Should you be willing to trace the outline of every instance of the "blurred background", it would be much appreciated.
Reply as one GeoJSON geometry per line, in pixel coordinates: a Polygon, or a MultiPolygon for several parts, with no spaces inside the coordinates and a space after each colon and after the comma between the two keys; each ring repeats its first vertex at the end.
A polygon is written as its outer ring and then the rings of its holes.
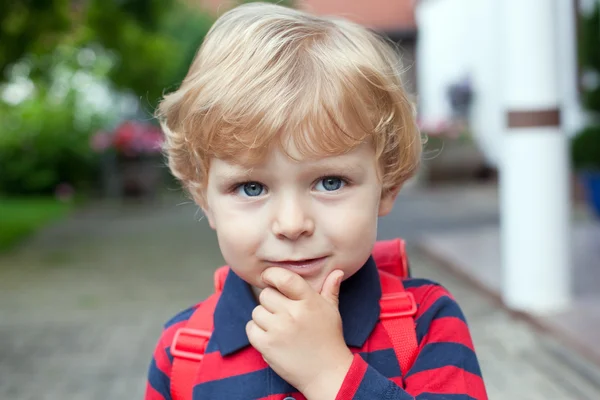
{"type": "MultiPolygon", "coordinates": [[[[162,325],[173,314],[211,293],[213,270],[223,263],[213,232],[171,176],[159,151],[163,136],[152,115],[160,96],[177,88],[206,32],[219,15],[236,3],[217,0],[0,0],[0,347],[0,399],[141,399],[147,367],[162,325]]],[[[379,238],[402,237],[407,240],[413,275],[441,281],[457,298],[469,321],[491,399],[600,399],[600,188],[600,3],[596,0],[541,0],[525,2],[512,0],[309,0],[277,2],[321,14],[345,16],[384,35],[397,44],[404,60],[406,89],[415,97],[420,127],[427,140],[422,169],[405,187],[392,214],[380,221],[379,238]]]]}

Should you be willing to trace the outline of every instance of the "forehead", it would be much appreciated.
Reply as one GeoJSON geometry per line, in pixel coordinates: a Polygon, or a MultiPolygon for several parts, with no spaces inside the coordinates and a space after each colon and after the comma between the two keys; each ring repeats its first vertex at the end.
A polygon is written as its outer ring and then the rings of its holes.
{"type": "Polygon", "coordinates": [[[371,165],[375,165],[375,152],[371,145],[365,143],[340,154],[304,154],[293,147],[284,148],[274,147],[267,153],[265,157],[257,160],[247,154],[227,159],[216,158],[212,160],[210,170],[222,176],[244,174],[248,175],[257,170],[274,174],[280,172],[284,174],[291,170],[312,172],[327,169],[336,169],[338,174],[346,170],[363,170],[371,165]]]}

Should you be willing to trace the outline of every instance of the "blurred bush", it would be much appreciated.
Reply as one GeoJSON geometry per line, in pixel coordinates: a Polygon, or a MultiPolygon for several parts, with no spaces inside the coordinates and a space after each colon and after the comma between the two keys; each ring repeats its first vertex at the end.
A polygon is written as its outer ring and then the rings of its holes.
{"type": "Polygon", "coordinates": [[[213,22],[212,17],[190,9],[174,0],[125,0],[113,3],[100,0],[76,1],[52,0],[43,2],[26,0],[0,0],[0,68],[2,72],[0,80],[0,175],[0,194],[19,195],[51,194],[66,184],[86,191],[97,184],[99,158],[90,145],[93,135],[100,130],[111,130],[127,119],[151,120],[152,111],[162,93],[182,80],[198,46],[213,22]]]}
{"type": "Polygon", "coordinates": [[[578,52],[581,71],[581,97],[583,106],[589,113],[591,118],[589,124],[577,133],[571,141],[571,159],[574,168],[579,171],[593,172],[600,175],[600,3],[596,2],[589,12],[579,15],[579,20],[578,52]]]}
{"type": "Polygon", "coordinates": [[[0,105],[0,118],[3,122],[0,132],[0,194],[51,194],[59,184],[66,183],[80,187],[91,184],[97,159],[89,146],[89,134],[109,122],[115,114],[113,107],[105,106],[111,102],[105,79],[110,67],[110,61],[101,57],[90,48],[78,49],[61,45],[52,54],[25,57],[20,62],[13,64],[8,75],[8,81],[2,87],[2,101],[0,105]],[[31,79],[31,72],[41,65],[46,68],[47,79],[35,81],[31,79]],[[105,105],[100,104],[103,96],[105,105]]]}
{"type": "Polygon", "coordinates": [[[584,106],[589,110],[597,114],[596,117],[600,114],[600,2],[596,2],[590,11],[579,16],[579,30],[578,43],[579,47],[578,51],[579,57],[579,61],[582,72],[582,101],[584,106]]]}
{"type": "Polygon", "coordinates": [[[580,171],[594,171],[599,174],[600,170],[600,125],[590,125],[581,130],[571,141],[571,155],[574,168],[580,171]]]}

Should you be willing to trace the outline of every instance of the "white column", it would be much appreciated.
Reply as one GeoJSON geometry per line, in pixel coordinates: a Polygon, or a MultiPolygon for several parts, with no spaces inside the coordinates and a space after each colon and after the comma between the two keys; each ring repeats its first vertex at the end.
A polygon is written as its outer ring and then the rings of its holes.
{"type": "Polygon", "coordinates": [[[569,304],[571,290],[569,212],[568,158],[566,137],[560,128],[557,39],[559,33],[556,28],[557,10],[555,0],[502,0],[502,24],[503,96],[506,122],[501,165],[501,227],[503,278],[503,301],[511,308],[522,311],[540,313],[559,311],[569,304]]]}

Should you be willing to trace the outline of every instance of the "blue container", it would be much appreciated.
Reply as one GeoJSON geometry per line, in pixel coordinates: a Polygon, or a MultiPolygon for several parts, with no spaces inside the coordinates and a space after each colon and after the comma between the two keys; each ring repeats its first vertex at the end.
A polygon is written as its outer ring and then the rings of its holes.
{"type": "Polygon", "coordinates": [[[585,190],[588,203],[591,208],[600,219],[600,171],[591,171],[589,172],[585,172],[581,174],[581,180],[585,190]]]}

